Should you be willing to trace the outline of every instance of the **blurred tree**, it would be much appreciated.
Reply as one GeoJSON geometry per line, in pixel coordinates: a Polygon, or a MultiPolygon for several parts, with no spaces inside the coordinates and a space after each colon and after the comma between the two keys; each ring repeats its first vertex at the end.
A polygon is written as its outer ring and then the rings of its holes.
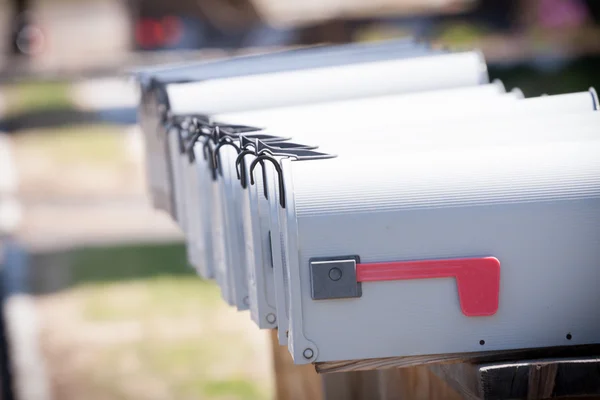
{"type": "Polygon", "coordinates": [[[30,0],[12,0],[12,5],[13,17],[11,21],[10,50],[11,48],[12,55],[24,55],[22,43],[21,45],[23,33],[31,23],[29,15],[30,0]]]}

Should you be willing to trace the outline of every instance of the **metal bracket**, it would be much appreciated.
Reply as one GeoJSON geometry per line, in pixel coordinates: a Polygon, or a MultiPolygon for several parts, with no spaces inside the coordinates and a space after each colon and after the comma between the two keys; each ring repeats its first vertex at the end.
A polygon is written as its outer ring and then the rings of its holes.
{"type": "Polygon", "coordinates": [[[361,282],[357,282],[356,266],[360,261],[359,256],[343,256],[341,257],[311,258],[309,261],[311,281],[311,296],[313,300],[337,299],[346,298],[356,298],[362,296],[361,282]]]}

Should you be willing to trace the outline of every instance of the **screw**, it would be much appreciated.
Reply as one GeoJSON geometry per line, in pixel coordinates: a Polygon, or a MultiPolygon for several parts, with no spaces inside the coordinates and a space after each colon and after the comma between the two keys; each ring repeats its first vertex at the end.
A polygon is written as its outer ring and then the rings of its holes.
{"type": "Polygon", "coordinates": [[[306,359],[310,359],[313,358],[314,354],[313,350],[309,348],[306,348],[303,353],[303,355],[306,359]]]}
{"type": "Polygon", "coordinates": [[[275,323],[276,319],[276,317],[273,313],[269,313],[266,317],[267,322],[271,324],[275,323]]]}
{"type": "Polygon", "coordinates": [[[329,272],[329,278],[334,281],[336,281],[340,280],[342,276],[342,272],[339,268],[335,267],[333,268],[331,268],[329,272]]]}

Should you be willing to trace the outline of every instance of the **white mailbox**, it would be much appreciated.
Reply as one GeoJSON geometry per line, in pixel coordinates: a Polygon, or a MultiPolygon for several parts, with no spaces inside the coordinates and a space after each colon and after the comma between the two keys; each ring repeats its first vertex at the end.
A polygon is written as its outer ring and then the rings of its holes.
{"type": "MultiPolygon", "coordinates": [[[[237,144],[226,142],[227,146],[235,147],[238,152],[232,152],[231,148],[222,156],[223,182],[221,187],[227,190],[220,198],[225,202],[223,219],[226,228],[216,240],[225,242],[230,246],[225,250],[229,255],[222,268],[234,276],[231,281],[235,288],[236,305],[241,309],[245,306],[250,307],[252,319],[261,327],[272,328],[277,320],[273,305],[281,303],[281,296],[279,302],[273,297],[276,292],[271,274],[280,274],[279,270],[272,270],[270,252],[256,251],[256,248],[262,249],[269,240],[269,232],[257,231],[260,224],[255,192],[243,193],[242,188],[237,182],[234,161],[240,150],[237,144]],[[255,204],[255,212],[250,211],[250,204],[255,204]],[[249,195],[255,197],[246,199],[249,195]]],[[[454,107],[468,107],[470,101],[491,106],[502,98],[503,88],[500,83],[468,89],[450,90],[446,101],[453,100],[454,107]],[[465,93],[465,98],[452,96],[465,93]]],[[[368,113],[342,124],[338,123],[337,127],[347,133],[363,133],[355,127],[358,118],[365,123],[372,119],[368,113]]],[[[369,104],[380,105],[382,98],[369,98],[350,102],[348,104],[360,103],[364,108],[373,109],[369,104]]],[[[432,93],[431,96],[422,96],[421,107],[429,107],[431,102],[425,99],[436,99],[442,96],[438,93],[432,93]]],[[[282,343],[284,339],[286,318],[280,318],[278,324],[281,329],[282,343]]],[[[331,115],[331,119],[338,120],[344,115],[344,107],[338,107],[338,113],[331,115]]],[[[327,155],[313,152],[303,155],[308,158],[323,157],[327,155]]],[[[283,146],[287,152],[292,148],[293,143],[282,143],[276,146],[283,146]]],[[[398,98],[403,98],[408,96],[387,96],[386,100],[393,102],[398,98]]],[[[387,128],[394,128],[395,122],[387,124],[387,128]]],[[[513,96],[507,96],[506,101],[514,101],[513,96]]],[[[281,306],[278,312],[284,312],[285,307],[281,306]]],[[[221,145],[215,151],[219,152],[221,145]]],[[[279,279],[284,275],[277,275],[279,279]]],[[[401,104],[407,105],[403,100],[401,104]]],[[[314,141],[319,141],[315,136],[314,141]]],[[[250,161],[245,159],[245,163],[250,161]]]]}
{"type": "Polygon", "coordinates": [[[194,113],[199,109],[209,115],[218,113],[238,111],[242,109],[255,109],[364,97],[472,86],[488,83],[487,71],[485,61],[479,52],[461,52],[447,54],[400,58],[391,60],[348,65],[236,77],[227,79],[170,85],[168,89],[171,107],[182,113],[194,113]],[[199,95],[191,99],[188,92],[191,88],[199,95]]]}
{"type": "Polygon", "coordinates": [[[278,328],[279,343],[286,345],[297,363],[600,343],[600,318],[595,318],[600,298],[600,132],[600,105],[595,91],[526,99],[518,89],[507,94],[501,82],[488,83],[486,64],[478,52],[444,53],[410,41],[367,46],[351,45],[292,51],[141,71],[140,121],[146,141],[148,179],[154,206],[169,211],[185,235],[189,262],[203,278],[215,279],[226,302],[240,310],[248,310],[259,328],[278,328]]]}
{"type": "Polygon", "coordinates": [[[367,158],[360,164],[340,157],[334,161],[283,162],[286,190],[285,226],[287,231],[286,251],[289,292],[289,347],[296,363],[321,361],[539,347],[600,342],[600,321],[597,316],[600,245],[600,140],[574,140],[504,146],[486,146],[403,152],[397,158],[367,158]]]}
{"type": "MultiPolygon", "coordinates": [[[[598,138],[598,114],[589,110],[587,113],[570,115],[550,115],[541,119],[534,117],[512,120],[505,117],[495,118],[486,118],[467,124],[455,125],[450,133],[435,124],[406,126],[405,134],[399,135],[393,130],[361,132],[368,137],[375,137],[388,145],[380,150],[385,154],[387,150],[398,154],[400,149],[440,148],[457,145],[464,147],[480,146],[485,143],[496,146],[506,146],[516,142],[533,143],[544,141],[562,141],[598,138]]],[[[287,319],[289,312],[286,306],[289,302],[285,273],[286,263],[280,257],[284,257],[286,246],[275,243],[272,248],[274,264],[275,290],[277,302],[277,314],[280,344],[286,343],[287,319]]],[[[270,214],[271,225],[267,229],[274,238],[281,237],[285,243],[285,231],[276,221],[280,220],[278,202],[273,194],[270,198],[271,207],[270,214]]],[[[339,147],[344,142],[338,143],[338,149],[346,151],[347,155],[359,159],[361,155],[352,153],[353,148],[361,152],[365,140],[358,140],[354,146],[348,145],[345,149],[339,147]]],[[[269,192],[278,193],[279,187],[278,178],[269,167],[270,183],[269,192]]]]}
{"type": "MultiPolygon", "coordinates": [[[[359,45],[327,46],[271,53],[205,62],[170,65],[133,71],[141,86],[141,97],[138,115],[145,140],[147,177],[152,201],[155,207],[165,210],[174,215],[174,202],[170,177],[171,173],[168,150],[165,146],[167,140],[164,127],[171,109],[167,93],[168,86],[182,82],[225,80],[246,75],[268,74],[276,72],[323,68],[344,65],[358,64],[435,54],[441,54],[445,52],[430,49],[428,45],[417,43],[412,40],[397,40],[374,45],[359,45]]],[[[238,102],[238,111],[255,106],[249,98],[247,103],[238,102]]],[[[273,98],[276,105],[277,99],[273,98]]]]}
{"type": "MultiPolygon", "coordinates": [[[[427,123],[416,124],[411,117],[418,109],[412,106],[407,118],[393,119],[382,125],[383,119],[375,118],[375,121],[365,124],[369,118],[358,114],[347,127],[343,122],[344,109],[340,108],[327,118],[339,122],[329,127],[321,115],[320,120],[320,129],[310,128],[310,122],[316,120],[310,115],[320,115],[317,108],[312,109],[313,113],[306,113],[310,106],[297,108],[299,114],[302,118],[295,120],[292,108],[284,113],[291,128],[274,132],[294,132],[293,137],[301,141],[320,144],[329,149],[339,149],[344,140],[353,140],[363,146],[365,135],[389,144],[400,146],[404,144],[445,145],[455,141],[459,138],[448,131],[450,122],[458,116],[432,112],[427,123]],[[436,140],[437,132],[445,137],[436,140]],[[410,131],[412,139],[406,137],[410,131]]],[[[478,116],[480,124],[459,125],[476,136],[483,136],[480,131],[491,130],[487,127],[494,123],[495,119],[485,119],[504,114],[506,117],[527,116],[584,111],[591,112],[596,104],[591,102],[593,91],[574,94],[542,97],[519,102],[495,103],[482,99],[476,107],[463,109],[451,107],[461,118],[478,116]]],[[[248,261],[251,285],[265,282],[264,289],[250,294],[251,311],[253,304],[263,304],[265,311],[253,313],[253,319],[262,326],[268,314],[272,312],[272,304],[276,302],[280,343],[286,344],[287,312],[285,305],[285,286],[282,270],[279,266],[271,268],[271,250],[263,250],[263,253],[254,253],[256,258],[254,263],[248,261]],[[270,279],[274,273],[277,284],[270,279]],[[263,300],[255,298],[263,295],[263,300]],[[278,301],[272,300],[274,294],[278,301]]],[[[267,241],[272,233],[266,222],[264,207],[262,213],[246,210],[255,220],[244,218],[245,230],[249,224],[255,231],[261,221],[262,229],[254,232],[254,241],[258,235],[261,239],[261,245],[255,244],[254,248],[269,247],[267,241]]],[[[581,121],[577,117],[568,119],[560,118],[558,123],[565,127],[558,135],[570,135],[568,128],[581,121]]],[[[263,205],[267,201],[261,196],[262,190],[250,187],[248,195],[254,198],[249,203],[263,205]]],[[[503,130],[493,129],[487,135],[497,131],[502,143],[509,144],[520,138],[511,134],[504,134],[503,130]]],[[[529,136],[527,140],[552,139],[552,134],[540,132],[529,136]]],[[[260,119],[252,120],[252,113],[242,113],[253,122],[260,123],[260,119]]],[[[369,99],[361,102],[365,109],[369,109],[369,99]]],[[[262,185],[262,174],[257,174],[258,185],[262,185]]],[[[582,130],[595,137],[596,130],[582,130]]],[[[454,100],[448,100],[454,104],[462,102],[460,97],[454,100]]],[[[269,113],[261,111],[255,114],[265,117],[269,113]]],[[[532,129],[541,127],[535,121],[532,129]]],[[[465,146],[476,144],[477,140],[465,144],[465,146]]],[[[328,103],[323,108],[332,110],[328,103]]],[[[531,125],[524,121],[524,128],[531,125]]],[[[235,114],[228,115],[235,120],[235,114]]],[[[246,164],[252,161],[246,158],[246,164]]],[[[452,90],[448,94],[458,91],[452,90]]],[[[279,111],[275,109],[273,115],[279,111]]]]}
{"type": "MultiPolygon", "coordinates": [[[[386,76],[395,77],[392,67],[406,64],[410,66],[409,70],[424,66],[432,68],[435,80],[442,86],[457,86],[475,84],[482,79],[482,61],[478,52],[452,54],[445,56],[432,56],[380,62],[361,63],[339,67],[318,68],[310,70],[277,73],[266,76],[254,75],[247,80],[237,81],[238,97],[251,93],[255,87],[267,81],[279,82],[283,79],[292,83],[288,90],[264,100],[262,106],[300,103],[316,99],[325,100],[341,96],[338,90],[340,81],[331,77],[342,73],[361,73],[355,81],[363,84],[343,93],[349,97],[386,92],[413,91],[421,87],[425,89],[432,87],[432,83],[424,79],[417,81],[397,78],[390,89],[381,78],[386,76]],[[312,93],[309,97],[303,97],[307,89],[312,93]],[[415,64],[415,60],[423,58],[422,62],[415,64]]],[[[214,276],[222,289],[223,296],[229,304],[236,305],[239,310],[248,309],[250,302],[247,285],[247,274],[245,248],[240,213],[240,191],[234,183],[236,174],[230,167],[233,163],[227,163],[222,168],[223,182],[217,179],[213,186],[214,191],[211,203],[219,215],[213,223],[212,254],[214,276]]],[[[198,98],[204,98],[208,93],[205,85],[213,83],[224,90],[232,84],[231,79],[202,82],[203,86],[195,84],[169,85],[166,90],[171,120],[187,111],[192,103],[195,115],[208,110],[231,109],[232,100],[217,106],[218,98],[213,98],[211,108],[198,102],[198,98]]],[[[186,195],[181,183],[186,179],[181,176],[185,169],[185,156],[180,155],[181,141],[179,135],[167,135],[167,166],[172,177],[169,183],[173,215],[187,234],[186,220],[190,217],[185,209],[186,195]]],[[[232,109],[257,107],[255,103],[248,100],[240,101],[232,109]]],[[[190,240],[188,244],[191,259],[204,259],[194,253],[190,240]]],[[[411,56],[414,52],[406,52],[405,56],[411,56]]],[[[212,130],[215,124],[209,124],[212,130]]]]}

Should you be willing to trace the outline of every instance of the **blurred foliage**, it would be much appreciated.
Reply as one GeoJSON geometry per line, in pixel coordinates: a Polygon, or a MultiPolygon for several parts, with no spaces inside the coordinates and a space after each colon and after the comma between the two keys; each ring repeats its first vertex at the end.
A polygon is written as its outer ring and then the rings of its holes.
{"type": "Polygon", "coordinates": [[[5,97],[6,105],[4,115],[7,116],[39,111],[69,109],[73,108],[69,93],[69,83],[65,82],[32,81],[30,82],[22,82],[10,84],[2,87],[2,90],[5,97]]]}
{"type": "Polygon", "coordinates": [[[558,94],[588,90],[591,87],[600,88],[600,57],[589,57],[563,63],[551,60],[543,60],[536,64],[524,65],[511,65],[507,66],[493,65],[488,66],[490,79],[501,79],[508,90],[517,87],[523,91],[526,97],[538,96],[544,94],[558,94]]]}
{"type": "Polygon", "coordinates": [[[52,367],[51,372],[63,380],[59,395],[67,399],[74,399],[83,394],[89,399],[113,398],[118,399],[140,398],[159,399],[198,399],[202,398],[252,400],[268,399],[272,396],[270,383],[269,352],[265,347],[264,332],[257,330],[246,313],[239,313],[221,300],[219,289],[214,283],[201,280],[187,264],[183,244],[129,245],[78,249],[68,252],[66,266],[71,272],[65,275],[76,286],[52,295],[42,297],[52,311],[51,323],[44,325],[45,348],[52,367]],[[62,339],[52,341],[53,333],[62,339]]]}
{"type": "Polygon", "coordinates": [[[92,125],[65,126],[58,128],[27,131],[21,131],[14,138],[15,146],[21,151],[36,151],[42,153],[41,156],[50,160],[58,165],[65,165],[81,163],[90,164],[112,164],[127,159],[127,151],[123,142],[123,129],[117,126],[96,124],[92,125]]]}
{"type": "Polygon", "coordinates": [[[71,257],[72,280],[74,284],[90,282],[108,282],[147,278],[168,277],[193,277],[197,280],[195,272],[187,263],[184,244],[179,243],[165,243],[153,245],[126,245],[111,247],[109,252],[106,248],[83,248],[72,250],[71,257]]]}
{"type": "Polygon", "coordinates": [[[104,286],[96,284],[89,284],[85,286],[87,294],[83,307],[86,319],[93,321],[118,321],[145,317],[150,313],[155,316],[172,317],[178,317],[197,309],[216,306],[220,300],[219,288],[211,283],[201,280],[195,277],[165,277],[151,278],[147,280],[137,280],[117,285],[104,286]],[[120,295],[127,290],[127,303],[123,302],[120,295]]]}
{"type": "Polygon", "coordinates": [[[462,46],[469,47],[475,42],[483,36],[489,33],[489,30],[482,26],[478,26],[474,24],[459,23],[439,27],[439,33],[437,38],[440,42],[459,47],[462,46]]]}
{"type": "Polygon", "coordinates": [[[212,382],[206,385],[205,390],[205,394],[211,398],[225,396],[233,396],[237,398],[259,398],[259,394],[254,386],[247,381],[230,379],[222,381],[212,382]]]}

